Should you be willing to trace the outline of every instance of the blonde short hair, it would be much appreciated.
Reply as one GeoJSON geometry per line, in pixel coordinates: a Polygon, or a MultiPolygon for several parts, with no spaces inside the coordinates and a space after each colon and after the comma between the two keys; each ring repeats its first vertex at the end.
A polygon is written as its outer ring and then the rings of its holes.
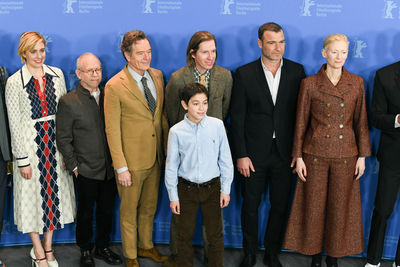
{"type": "Polygon", "coordinates": [[[348,46],[349,44],[349,42],[347,36],[343,34],[337,33],[327,36],[324,40],[323,45],[324,50],[325,48],[326,50],[328,46],[332,43],[336,41],[343,41],[347,43],[348,46]]]}
{"type": "Polygon", "coordinates": [[[44,46],[46,46],[46,41],[42,35],[40,33],[36,32],[24,32],[21,36],[19,42],[18,51],[18,55],[20,56],[22,64],[23,63],[25,63],[24,53],[33,49],[39,42],[43,42],[44,46]]]}

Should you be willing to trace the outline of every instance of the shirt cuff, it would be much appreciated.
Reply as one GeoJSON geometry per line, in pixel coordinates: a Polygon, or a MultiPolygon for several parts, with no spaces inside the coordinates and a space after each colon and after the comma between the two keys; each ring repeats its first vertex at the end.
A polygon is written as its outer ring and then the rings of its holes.
{"type": "Polygon", "coordinates": [[[119,174],[128,170],[128,167],[124,166],[124,167],[117,169],[117,174],[119,174]]]}
{"type": "Polygon", "coordinates": [[[231,188],[231,184],[229,183],[221,183],[221,193],[229,195],[230,193],[231,188]]]}
{"type": "Polygon", "coordinates": [[[398,119],[399,113],[397,116],[396,114],[394,126],[396,128],[400,127],[400,123],[398,123],[398,119]]]}
{"type": "Polygon", "coordinates": [[[177,191],[177,189],[173,189],[169,191],[168,192],[170,201],[178,201],[179,199],[177,191]]]}

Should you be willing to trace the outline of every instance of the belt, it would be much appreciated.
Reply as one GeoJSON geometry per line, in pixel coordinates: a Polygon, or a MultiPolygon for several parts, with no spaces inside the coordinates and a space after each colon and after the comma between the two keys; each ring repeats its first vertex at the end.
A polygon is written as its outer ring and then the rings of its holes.
{"type": "Polygon", "coordinates": [[[180,183],[184,184],[188,186],[199,187],[197,188],[204,187],[208,187],[218,182],[219,181],[219,177],[216,177],[206,182],[202,183],[195,183],[187,180],[181,177],[178,177],[178,183],[180,183]]]}

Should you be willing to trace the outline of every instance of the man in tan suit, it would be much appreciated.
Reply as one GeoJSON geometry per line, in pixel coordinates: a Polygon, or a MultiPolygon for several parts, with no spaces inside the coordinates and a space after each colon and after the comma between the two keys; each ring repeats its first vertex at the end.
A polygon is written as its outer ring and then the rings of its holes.
{"type": "Polygon", "coordinates": [[[168,258],[159,253],[154,247],[152,242],[153,220],[156,209],[160,174],[160,167],[164,159],[164,147],[168,132],[167,120],[163,113],[164,94],[163,89],[164,83],[161,71],[150,67],[151,57],[151,48],[148,38],[142,31],[137,30],[126,33],[121,44],[121,51],[128,64],[118,73],[107,82],[105,90],[105,115],[106,133],[114,167],[117,172],[117,178],[118,190],[121,201],[120,212],[120,220],[122,244],[127,267],[139,266],[137,256],[150,258],[158,262],[164,262],[168,258]]]}

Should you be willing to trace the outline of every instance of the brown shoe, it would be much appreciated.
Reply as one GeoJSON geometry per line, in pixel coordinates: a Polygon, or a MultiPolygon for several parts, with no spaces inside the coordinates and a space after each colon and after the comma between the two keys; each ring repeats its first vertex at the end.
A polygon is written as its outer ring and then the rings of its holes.
{"type": "Polygon", "coordinates": [[[164,262],[163,267],[175,267],[179,266],[177,264],[177,255],[175,254],[171,254],[168,258],[168,260],[164,262]]]}
{"type": "Polygon", "coordinates": [[[137,253],[139,257],[141,257],[150,258],[156,262],[163,262],[167,261],[168,257],[164,255],[163,255],[153,247],[154,248],[149,249],[145,249],[139,248],[138,249],[137,253]]]}
{"type": "Polygon", "coordinates": [[[137,258],[133,259],[128,259],[127,257],[126,262],[126,267],[139,267],[139,264],[137,258]]]}

